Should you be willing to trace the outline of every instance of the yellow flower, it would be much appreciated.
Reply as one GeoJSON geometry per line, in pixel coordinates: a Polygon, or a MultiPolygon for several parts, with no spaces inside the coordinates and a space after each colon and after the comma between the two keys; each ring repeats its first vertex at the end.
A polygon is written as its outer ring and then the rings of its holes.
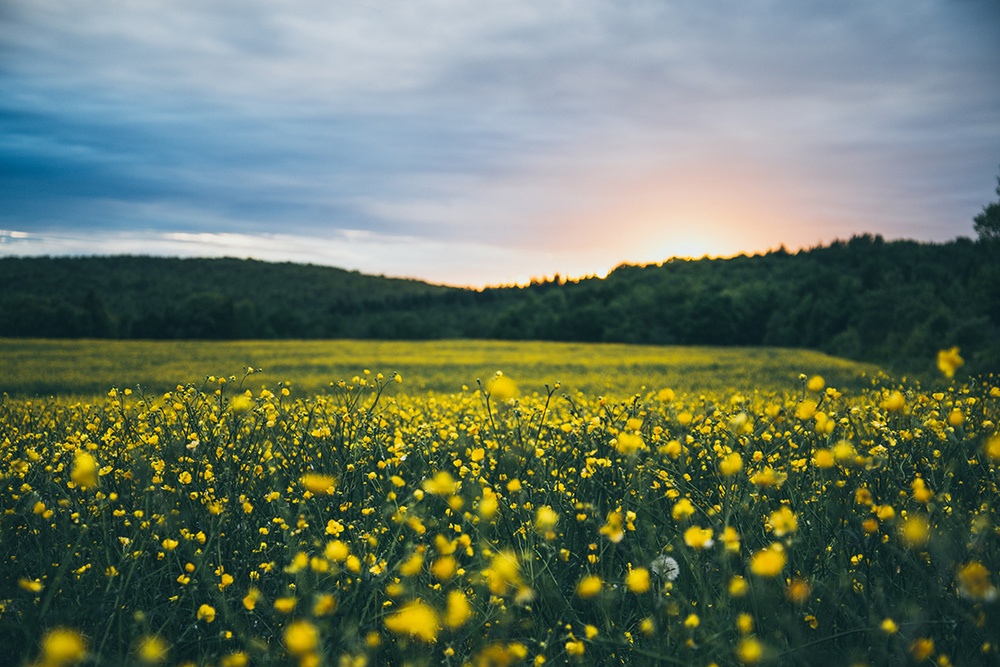
{"type": "Polygon", "coordinates": [[[684,533],[684,541],[688,546],[697,550],[705,549],[711,547],[714,543],[713,538],[713,531],[708,528],[704,529],[698,526],[690,526],[684,533]]]}
{"type": "Polygon", "coordinates": [[[778,543],[774,543],[769,546],[761,550],[754,553],[751,557],[749,566],[752,573],[761,577],[777,577],[784,568],[787,561],[787,557],[782,546],[778,543]]]}
{"type": "Polygon", "coordinates": [[[288,625],[285,629],[283,637],[286,648],[289,654],[295,656],[302,656],[315,650],[319,643],[319,631],[317,627],[308,621],[302,620],[298,620],[288,625]]]}
{"type": "Polygon", "coordinates": [[[607,516],[606,522],[599,530],[600,533],[609,539],[612,543],[619,543],[624,537],[623,518],[621,512],[610,512],[607,516]]]}
{"type": "Polygon", "coordinates": [[[80,487],[86,489],[97,485],[98,479],[98,467],[95,458],[90,454],[86,452],[77,451],[74,461],[71,473],[71,480],[80,487]]]}
{"type": "Polygon", "coordinates": [[[745,578],[739,575],[734,575],[730,580],[728,587],[728,592],[731,597],[744,597],[748,591],[748,585],[745,578]]]}
{"type": "Polygon", "coordinates": [[[683,622],[684,626],[690,629],[694,629],[700,626],[700,619],[697,614],[692,613],[687,616],[683,622]]]}
{"type": "Polygon", "coordinates": [[[740,550],[740,536],[736,529],[730,526],[727,526],[722,533],[721,538],[727,552],[734,553],[738,553],[740,550]]]}
{"type": "Polygon", "coordinates": [[[576,595],[583,599],[589,599],[594,597],[600,593],[603,587],[603,583],[600,577],[596,575],[587,575],[580,580],[576,587],[576,595]]]}
{"type": "Polygon", "coordinates": [[[493,489],[485,488],[481,499],[478,504],[477,510],[480,516],[484,519],[490,520],[495,516],[499,508],[499,502],[493,489]]]}
{"type": "Polygon", "coordinates": [[[297,599],[294,597],[282,597],[275,600],[273,604],[274,609],[280,613],[285,614],[290,614],[294,609],[297,604],[297,599]]]}
{"type": "Polygon", "coordinates": [[[953,347],[947,350],[939,350],[937,356],[937,364],[940,371],[948,378],[953,378],[958,368],[964,364],[964,359],[960,356],[958,347],[953,347]]]}
{"type": "Polygon", "coordinates": [[[308,491],[315,495],[329,495],[333,493],[335,489],[336,480],[333,476],[316,473],[305,473],[300,479],[300,484],[308,491]]]}
{"type": "Polygon", "coordinates": [[[827,469],[833,467],[835,463],[834,453],[830,450],[825,448],[821,448],[813,451],[812,460],[813,464],[816,468],[823,469],[827,469]]]}
{"type": "Polygon", "coordinates": [[[746,635],[753,631],[753,617],[749,614],[744,612],[739,614],[737,617],[736,624],[737,628],[741,634],[746,635]]]}
{"type": "Polygon", "coordinates": [[[928,659],[934,653],[934,643],[932,639],[928,638],[917,638],[912,641],[910,645],[910,654],[916,662],[921,662],[928,659]]]}
{"type": "Polygon", "coordinates": [[[203,620],[207,623],[211,623],[215,620],[216,614],[216,610],[211,606],[207,604],[203,604],[197,609],[196,618],[199,620],[203,620]]]}
{"type": "Polygon", "coordinates": [[[912,496],[915,501],[919,503],[926,504],[934,497],[934,493],[926,486],[926,482],[923,478],[917,477],[911,482],[912,496]]]}
{"type": "Polygon", "coordinates": [[[857,456],[857,452],[853,444],[846,440],[840,440],[835,445],[832,452],[836,463],[847,464],[853,463],[857,456]]]}
{"type": "Polygon", "coordinates": [[[762,659],[764,651],[763,644],[754,637],[747,637],[739,641],[736,650],[736,656],[740,663],[747,665],[753,665],[758,663],[762,659]]]}
{"type": "Polygon", "coordinates": [[[251,611],[255,609],[257,602],[262,598],[259,590],[255,588],[250,588],[247,595],[243,598],[242,603],[246,610],[251,611]]]}
{"type": "Polygon", "coordinates": [[[787,473],[774,470],[771,466],[767,466],[753,474],[750,478],[751,483],[758,486],[780,488],[787,479],[787,473]]]}
{"type": "Polygon", "coordinates": [[[910,548],[918,549],[924,547],[929,540],[930,534],[930,525],[927,517],[921,514],[916,514],[908,517],[899,528],[899,533],[904,544],[910,548]]]}
{"type": "Polygon", "coordinates": [[[424,559],[422,552],[417,551],[400,564],[398,568],[401,575],[405,577],[411,577],[417,574],[423,569],[424,559]]]}
{"type": "Polygon", "coordinates": [[[572,638],[566,642],[564,647],[568,655],[572,657],[582,657],[585,653],[585,645],[583,641],[572,638]]]}
{"type": "Polygon", "coordinates": [[[344,562],[350,554],[349,548],[345,543],[340,540],[334,540],[327,543],[324,550],[324,556],[329,560],[335,562],[344,562]]]}
{"type": "Polygon", "coordinates": [[[47,632],[41,640],[41,652],[44,665],[55,667],[73,664],[84,660],[88,654],[86,641],[82,635],[74,630],[63,628],[56,628],[47,632]]]}
{"type": "Polygon", "coordinates": [[[818,405],[816,401],[811,399],[808,399],[801,402],[796,408],[795,414],[797,418],[804,421],[812,418],[816,413],[818,405]]]}
{"type": "Polygon", "coordinates": [[[734,451],[723,456],[719,463],[719,470],[722,475],[727,476],[734,476],[742,470],[743,462],[741,456],[734,451]]]}
{"type": "Polygon", "coordinates": [[[457,562],[453,556],[442,556],[434,561],[431,565],[430,570],[434,577],[440,581],[444,582],[453,577],[457,570],[457,562]]]}
{"type": "Polygon", "coordinates": [[[648,569],[641,567],[628,571],[625,582],[627,587],[632,593],[639,594],[647,592],[650,588],[650,574],[648,569]]]}
{"type": "Polygon", "coordinates": [[[1000,435],[994,435],[988,439],[984,448],[987,457],[994,463],[1000,463],[1000,435]]]}
{"type": "Polygon", "coordinates": [[[38,593],[43,590],[44,586],[39,580],[33,580],[22,578],[17,582],[20,588],[26,591],[34,593],[38,593]]]}
{"type": "Polygon", "coordinates": [[[325,593],[316,596],[313,607],[313,615],[319,617],[328,615],[337,609],[337,600],[333,594],[325,593]]]}
{"type": "MultiPolygon", "coordinates": [[[[220,667],[246,667],[249,663],[249,656],[244,651],[238,651],[224,656],[220,659],[220,667]]],[[[307,667],[304,661],[300,663],[300,667],[307,667]]]]}
{"type": "Polygon", "coordinates": [[[472,615],[472,610],[466,595],[461,591],[457,590],[453,590],[448,593],[444,624],[450,628],[457,628],[467,622],[472,615]]]}
{"type": "Polygon", "coordinates": [[[387,617],[384,622],[386,628],[396,634],[407,635],[428,643],[436,641],[437,634],[441,628],[438,614],[433,608],[419,600],[416,600],[408,603],[387,617]]]}
{"type": "Polygon", "coordinates": [[[881,631],[888,635],[892,635],[898,632],[899,628],[898,624],[894,620],[890,618],[886,618],[881,622],[880,627],[881,631]]]}
{"type": "Polygon", "coordinates": [[[882,408],[890,412],[900,412],[905,406],[905,398],[901,392],[896,389],[888,394],[882,403],[882,408]]]}
{"type": "Polygon", "coordinates": [[[599,631],[597,627],[591,624],[587,624],[584,629],[585,637],[589,640],[591,640],[599,634],[599,631]]]}
{"type": "Polygon", "coordinates": [[[768,525],[776,537],[781,537],[787,534],[796,532],[798,527],[797,517],[787,505],[782,505],[779,509],[771,513],[768,521],[768,525]]]}
{"type": "Polygon", "coordinates": [[[507,549],[493,555],[489,567],[483,570],[482,573],[488,584],[491,593],[498,595],[506,595],[512,587],[519,587],[521,583],[519,561],[517,555],[507,549]]]}
{"type": "Polygon", "coordinates": [[[997,590],[992,583],[989,570],[979,562],[973,561],[959,568],[957,576],[959,593],[964,597],[976,601],[991,601],[997,598],[997,590]]]}
{"type": "Polygon", "coordinates": [[[545,533],[553,530],[557,524],[559,519],[559,514],[548,505],[544,505],[539,507],[536,513],[535,528],[539,533],[545,533]]]}
{"type": "Polygon", "coordinates": [[[616,439],[616,448],[623,456],[633,456],[639,451],[645,448],[645,444],[640,434],[636,432],[621,432],[616,439]]]}
{"type": "Polygon", "coordinates": [[[494,377],[487,383],[487,396],[498,404],[504,404],[515,398],[518,394],[518,389],[513,380],[498,371],[494,377]]]}
{"type": "Polygon", "coordinates": [[[433,495],[440,496],[447,496],[455,494],[458,490],[460,485],[447,471],[439,471],[431,478],[424,480],[422,487],[424,491],[433,495]]]}
{"type": "Polygon", "coordinates": [[[233,398],[230,403],[230,409],[236,414],[243,414],[250,410],[253,406],[253,399],[245,394],[241,394],[233,398]]]}
{"type": "Polygon", "coordinates": [[[795,578],[788,582],[786,589],[786,597],[792,602],[798,604],[803,604],[809,599],[811,592],[811,587],[808,581],[801,578],[795,578]]]}
{"type": "Polygon", "coordinates": [[[691,502],[687,497],[683,497],[676,502],[672,507],[671,514],[674,520],[680,521],[688,518],[695,513],[695,508],[691,502]]]}
{"type": "Polygon", "coordinates": [[[163,639],[156,635],[148,635],[139,640],[135,652],[136,656],[140,662],[147,664],[156,664],[164,662],[168,656],[169,649],[168,645],[163,639]]]}
{"type": "Polygon", "coordinates": [[[825,381],[823,377],[816,375],[809,379],[806,385],[807,390],[813,392],[820,392],[824,390],[825,386],[825,381]]]}

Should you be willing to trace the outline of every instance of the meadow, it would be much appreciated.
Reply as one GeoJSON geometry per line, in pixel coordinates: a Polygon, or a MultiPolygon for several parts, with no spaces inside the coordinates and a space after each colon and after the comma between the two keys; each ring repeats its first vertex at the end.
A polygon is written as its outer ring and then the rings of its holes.
{"type": "Polygon", "coordinates": [[[941,350],[937,376],[919,383],[835,358],[803,351],[490,343],[178,343],[3,341],[0,372],[0,638],[17,665],[472,665],[989,664],[996,661],[1000,632],[996,586],[1000,555],[1000,519],[995,508],[1000,478],[1000,380],[964,375],[959,350],[941,350]]]}

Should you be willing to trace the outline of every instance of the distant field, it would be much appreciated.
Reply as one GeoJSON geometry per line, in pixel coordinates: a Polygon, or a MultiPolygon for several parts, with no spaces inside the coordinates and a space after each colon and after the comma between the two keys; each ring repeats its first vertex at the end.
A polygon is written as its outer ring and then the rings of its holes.
{"type": "Polygon", "coordinates": [[[84,396],[105,393],[110,387],[137,387],[157,393],[173,389],[178,383],[200,385],[208,375],[242,377],[246,366],[263,370],[247,379],[248,389],[288,382],[294,392],[312,396],[339,379],[348,379],[364,370],[402,374],[407,391],[457,392],[500,371],[516,379],[522,390],[531,393],[560,382],[564,391],[580,390],[588,394],[621,396],[666,387],[684,391],[738,390],[743,391],[789,388],[797,383],[800,374],[821,374],[833,385],[844,388],[861,385],[861,375],[878,373],[879,368],[806,350],[759,348],[672,347],[536,342],[449,341],[413,342],[359,341],[294,341],[178,342],[70,340],[0,339],[0,391],[11,395],[84,396]]]}

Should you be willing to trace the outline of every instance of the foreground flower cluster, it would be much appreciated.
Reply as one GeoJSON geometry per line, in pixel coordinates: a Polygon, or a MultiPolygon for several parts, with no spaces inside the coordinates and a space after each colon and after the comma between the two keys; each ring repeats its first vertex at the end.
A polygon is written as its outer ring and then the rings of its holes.
{"type": "Polygon", "coordinates": [[[993,379],[954,384],[953,370],[940,385],[927,389],[878,377],[864,393],[844,394],[814,376],[782,393],[676,395],[667,388],[619,402],[548,390],[526,396],[504,375],[457,395],[408,395],[398,384],[402,378],[368,374],[335,384],[326,395],[298,399],[284,387],[246,392],[230,377],[152,397],[114,390],[104,400],[74,404],[7,398],[0,401],[0,642],[23,649],[14,664],[376,665],[708,664],[971,664],[997,660],[1000,643],[1000,519],[996,508],[1000,475],[1000,390],[993,379]]]}

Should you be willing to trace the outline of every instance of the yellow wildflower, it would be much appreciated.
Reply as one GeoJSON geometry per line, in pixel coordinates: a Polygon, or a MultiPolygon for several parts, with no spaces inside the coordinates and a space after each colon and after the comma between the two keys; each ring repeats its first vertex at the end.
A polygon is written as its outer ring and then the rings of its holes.
{"type": "Polygon", "coordinates": [[[460,484],[446,471],[439,471],[433,477],[424,480],[422,487],[424,491],[433,495],[440,496],[449,496],[454,494],[458,491],[460,484]]]}
{"type": "Polygon", "coordinates": [[[678,500],[673,506],[671,512],[673,518],[678,521],[686,519],[693,515],[696,510],[691,502],[686,496],[678,500]]]}
{"type": "Polygon", "coordinates": [[[823,391],[825,387],[825,381],[822,376],[816,375],[809,379],[806,385],[807,390],[813,392],[817,393],[823,391]]]}
{"type": "Polygon", "coordinates": [[[140,662],[146,664],[158,664],[163,662],[167,659],[169,651],[168,644],[160,637],[156,635],[149,635],[140,639],[136,646],[135,655],[140,662]]]}
{"type": "Polygon", "coordinates": [[[467,622],[472,615],[472,610],[467,597],[462,591],[457,590],[453,590],[448,593],[444,624],[450,628],[457,628],[467,622]]]}
{"type": "Polygon", "coordinates": [[[509,378],[498,371],[492,379],[487,383],[487,393],[490,398],[498,404],[506,404],[518,395],[518,388],[514,381],[509,378]]]}
{"type": "Polygon", "coordinates": [[[888,394],[882,403],[882,408],[890,412],[900,412],[905,406],[905,398],[901,392],[896,389],[888,394]]]}
{"type": "Polygon", "coordinates": [[[46,632],[41,641],[41,652],[43,665],[58,667],[84,661],[88,653],[86,640],[81,634],[74,630],[63,628],[56,628],[46,632]]]}
{"type": "Polygon", "coordinates": [[[630,570],[626,576],[625,584],[631,593],[640,594],[647,592],[650,587],[650,574],[648,569],[642,567],[630,570]]]}
{"type": "Polygon", "coordinates": [[[684,533],[684,540],[687,545],[692,548],[698,550],[709,548],[714,544],[713,537],[713,533],[712,529],[706,528],[704,529],[698,526],[690,526],[684,533]]]}
{"type": "Polygon", "coordinates": [[[616,543],[621,542],[624,536],[623,518],[621,512],[610,512],[607,516],[606,523],[598,530],[601,534],[608,538],[611,542],[616,543]]]}
{"type": "Polygon", "coordinates": [[[289,654],[293,656],[301,656],[315,651],[319,643],[319,631],[317,627],[308,621],[302,620],[298,620],[288,625],[285,629],[283,637],[286,648],[289,654]]]}
{"type": "Polygon", "coordinates": [[[751,557],[749,566],[752,573],[761,577],[776,577],[784,568],[787,561],[787,557],[781,544],[774,543],[767,547],[754,553],[751,557]]]}
{"type": "Polygon", "coordinates": [[[965,598],[977,601],[991,601],[997,598],[997,589],[992,583],[989,570],[979,562],[973,561],[959,568],[957,576],[959,593],[965,598]]]}
{"type": "Polygon", "coordinates": [[[408,603],[387,617],[384,622],[386,628],[396,634],[407,635],[428,643],[435,642],[441,628],[438,614],[433,608],[419,600],[416,600],[408,603]]]}
{"type": "Polygon", "coordinates": [[[947,350],[939,350],[937,356],[937,365],[939,370],[948,378],[953,378],[958,368],[964,364],[964,359],[960,356],[958,347],[953,347],[947,350]]]}
{"type": "Polygon", "coordinates": [[[768,521],[768,525],[775,536],[781,537],[787,534],[796,532],[798,528],[798,522],[795,513],[786,505],[782,505],[779,509],[771,513],[768,521]]]}
{"type": "Polygon", "coordinates": [[[583,599],[589,599],[594,597],[600,593],[603,587],[603,583],[600,577],[596,575],[586,575],[578,583],[576,587],[576,595],[583,599]]]}
{"type": "Polygon", "coordinates": [[[74,461],[71,473],[71,480],[80,487],[86,489],[97,485],[98,479],[98,467],[95,458],[90,454],[86,452],[77,451],[74,461]]]}
{"type": "Polygon", "coordinates": [[[216,614],[216,610],[211,606],[207,604],[202,604],[198,609],[196,613],[196,618],[199,620],[203,620],[207,623],[211,623],[215,620],[216,614]]]}
{"type": "Polygon", "coordinates": [[[899,528],[899,533],[901,538],[905,545],[911,548],[918,549],[924,547],[929,540],[930,534],[930,525],[926,516],[921,514],[915,514],[908,517],[899,528]]]}
{"type": "Polygon", "coordinates": [[[754,637],[747,637],[740,640],[736,649],[736,656],[740,663],[746,665],[755,665],[762,659],[764,651],[763,644],[754,637]]]}
{"type": "Polygon", "coordinates": [[[722,475],[727,476],[734,476],[742,470],[743,462],[741,456],[735,452],[731,452],[722,457],[719,463],[719,470],[722,475]]]}
{"type": "Polygon", "coordinates": [[[934,643],[932,639],[928,638],[916,638],[911,643],[909,649],[911,655],[916,662],[921,662],[930,658],[934,651],[934,643]]]}
{"type": "Polygon", "coordinates": [[[335,491],[336,480],[334,476],[316,473],[306,473],[300,477],[300,484],[308,491],[314,495],[330,495],[335,491]]]}

